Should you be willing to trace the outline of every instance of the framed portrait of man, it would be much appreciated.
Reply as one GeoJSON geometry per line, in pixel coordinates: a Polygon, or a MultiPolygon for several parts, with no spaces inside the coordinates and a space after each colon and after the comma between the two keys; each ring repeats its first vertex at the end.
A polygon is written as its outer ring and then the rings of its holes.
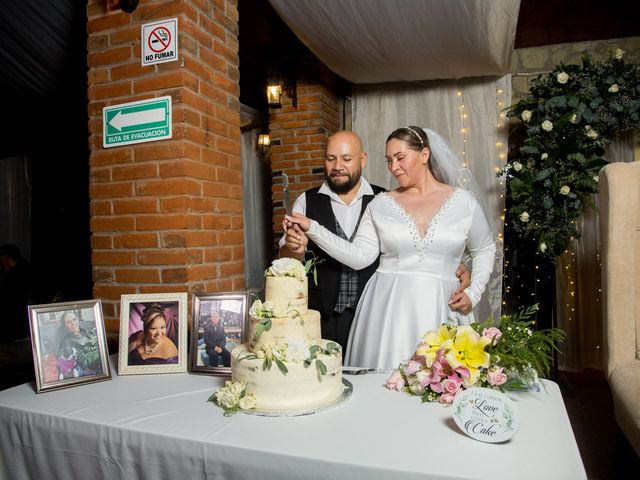
{"type": "Polygon", "coordinates": [[[101,300],[88,300],[86,301],[33,305],[28,307],[37,393],[88,383],[111,379],[101,300]]]}
{"type": "Polygon", "coordinates": [[[121,295],[120,331],[119,342],[118,374],[178,373],[187,371],[187,293],[172,293],[168,294],[121,295]]]}
{"type": "Polygon", "coordinates": [[[208,294],[196,294],[193,299],[192,306],[193,312],[191,329],[190,362],[192,372],[220,375],[231,375],[231,352],[234,347],[246,341],[247,304],[249,299],[246,291],[208,294]]]}

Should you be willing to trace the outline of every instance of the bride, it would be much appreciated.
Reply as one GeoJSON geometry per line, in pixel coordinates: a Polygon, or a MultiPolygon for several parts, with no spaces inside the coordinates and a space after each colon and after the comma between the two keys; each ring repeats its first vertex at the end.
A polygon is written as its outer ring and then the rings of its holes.
{"type": "Polygon", "coordinates": [[[298,213],[285,217],[286,242],[293,248],[304,241],[300,237],[305,235],[338,261],[358,270],[372,264],[380,254],[379,267],[366,285],[357,308],[346,351],[345,365],[390,370],[412,355],[420,337],[429,330],[434,330],[442,323],[467,324],[473,321],[472,308],[478,303],[491,274],[495,252],[495,244],[484,213],[475,196],[463,187],[463,175],[467,173],[446,143],[437,133],[412,126],[396,129],[387,139],[385,156],[388,169],[399,184],[394,191],[380,193],[367,207],[352,243],[339,238],[317,223],[298,213]],[[455,273],[466,247],[472,258],[472,277],[470,286],[452,297],[459,283],[455,273]]]}

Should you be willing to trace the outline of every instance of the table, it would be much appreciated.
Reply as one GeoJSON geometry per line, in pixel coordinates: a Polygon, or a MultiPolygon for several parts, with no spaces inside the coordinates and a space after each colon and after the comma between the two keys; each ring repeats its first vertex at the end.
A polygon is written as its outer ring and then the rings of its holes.
{"type": "Polygon", "coordinates": [[[36,394],[33,384],[25,384],[0,392],[0,478],[22,479],[41,478],[77,479],[92,478],[117,479],[276,479],[280,480],[331,479],[449,479],[587,479],[558,386],[545,380],[546,391],[510,394],[521,411],[521,427],[515,437],[503,444],[482,443],[463,435],[452,420],[452,409],[435,404],[421,404],[419,398],[383,389],[385,375],[348,376],[354,387],[353,395],[341,406],[309,416],[278,418],[241,414],[225,418],[220,409],[206,400],[223,382],[225,378],[194,374],[130,375],[118,377],[113,369],[113,380],[36,394]]]}

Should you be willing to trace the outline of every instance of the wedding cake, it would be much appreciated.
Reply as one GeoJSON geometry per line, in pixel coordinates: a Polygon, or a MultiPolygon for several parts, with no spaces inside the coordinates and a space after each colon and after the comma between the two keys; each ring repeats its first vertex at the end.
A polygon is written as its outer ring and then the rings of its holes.
{"type": "Polygon", "coordinates": [[[321,339],[320,315],[318,311],[308,309],[308,284],[306,267],[296,259],[282,258],[274,261],[266,273],[265,302],[256,299],[250,310],[249,341],[233,349],[231,366],[232,380],[246,386],[246,395],[255,399],[255,408],[262,411],[287,412],[314,408],[330,404],[342,394],[344,387],[342,381],[342,351],[337,343],[321,339]]]}

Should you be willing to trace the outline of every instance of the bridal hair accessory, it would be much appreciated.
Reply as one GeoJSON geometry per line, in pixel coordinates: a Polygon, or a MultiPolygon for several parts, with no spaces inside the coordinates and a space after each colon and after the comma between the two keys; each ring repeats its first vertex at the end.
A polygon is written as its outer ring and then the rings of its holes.
{"type": "Polygon", "coordinates": [[[422,138],[418,133],[418,132],[411,127],[410,126],[406,126],[405,129],[409,130],[412,134],[416,136],[419,140],[423,149],[426,147],[422,138]]]}

